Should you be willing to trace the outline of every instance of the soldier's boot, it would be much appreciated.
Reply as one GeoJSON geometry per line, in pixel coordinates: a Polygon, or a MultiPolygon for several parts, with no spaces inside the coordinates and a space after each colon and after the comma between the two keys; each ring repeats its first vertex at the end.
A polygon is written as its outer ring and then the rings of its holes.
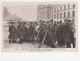
{"type": "Polygon", "coordinates": [[[29,43],[31,43],[32,39],[33,38],[30,38],[29,43]]]}
{"type": "Polygon", "coordinates": [[[51,42],[50,43],[50,47],[55,48],[56,48],[54,44],[51,42]]]}
{"type": "Polygon", "coordinates": [[[71,44],[70,43],[66,43],[67,48],[71,48],[71,44]]]}
{"type": "Polygon", "coordinates": [[[75,44],[73,42],[73,48],[75,48],[75,44]]]}
{"type": "Polygon", "coordinates": [[[42,38],[41,36],[39,42],[41,43],[43,39],[42,38]]]}
{"type": "Polygon", "coordinates": [[[33,42],[32,40],[34,46],[35,39],[33,37],[33,42]]]}
{"type": "Polygon", "coordinates": [[[75,42],[76,41],[72,42],[73,48],[75,48],[75,42]]]}
{"type": "Polygon", "coordinates": [[[12,43],[14,43],[14,39],[12,39],[12,43]]]}
{"type": "Polygon", "coordinates": [[[19,43],[22,44],[22,40],[21,38],[19,43]]]}
{"type": "Polygon", "coordinates": [[[16,39],[15,38],[14,43],[16,43],[16,39]]]}
{"type": "Polygon", "coordinates": [[[9,41],[10,45],[11,43],[11,38],[9,41]]]}

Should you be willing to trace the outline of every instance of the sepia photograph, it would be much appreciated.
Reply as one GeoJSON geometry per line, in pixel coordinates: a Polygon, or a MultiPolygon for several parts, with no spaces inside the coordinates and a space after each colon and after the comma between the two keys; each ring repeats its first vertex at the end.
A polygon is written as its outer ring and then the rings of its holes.
{"type": "Polygon", "coordinates": [[[2,1],[1,6],[2,11],[1,9],[2,16],[1,14],[2,21],[1,19],[2,24],[1,22],[2,29],[2,33],[1,48],[2,52],[39,52],[37,51],[41,52],[45,51],[60,52],[72,52],[70,51],[74,52],[78,51],[78,41],[77,34],[78,36],[77,30],[78,26],[77,21],[78,23],[78,13],[77,2],[3,2],[2,1]]]}

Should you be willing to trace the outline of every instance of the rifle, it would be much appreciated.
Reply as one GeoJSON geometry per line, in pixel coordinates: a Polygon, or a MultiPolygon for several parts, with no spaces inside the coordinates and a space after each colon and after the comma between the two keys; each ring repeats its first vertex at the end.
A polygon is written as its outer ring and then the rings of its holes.
{"type": "Polygon", "coordinates": [[[36,38],[37,38],[38,42],[39,40],[39,36],[41,29],[40,27],[39,30],[39,31],[36,38]]]}
{"type": "Polygon", "coordinates": [[[39,40],[39,37],[40,29],[37,35],[36,40],[40,41],[39,40]]]}
{"type": "Polygon", "coordinates": [[[40,48],[43,43],[44,43],[46,35],[47,35],[48,29],[47,30],[44,36],[42,43],[39,43],[41,44],[37,47],[40,48]]]}

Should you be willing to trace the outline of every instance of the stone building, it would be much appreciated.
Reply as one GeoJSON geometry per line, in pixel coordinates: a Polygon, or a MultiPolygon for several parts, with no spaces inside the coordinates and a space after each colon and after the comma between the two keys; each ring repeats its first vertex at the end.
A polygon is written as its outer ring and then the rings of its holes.
{"type": "Polygon", "coordinates": [[[37,14],[37,20],[47,21],[51,19],[51,15],[50,17],[51,13],[51,5],[50,4],[46,5],[40,4],[42,5],[38,5],[37,14]]]}
{"type": "Polygon", "coordinates": [[[69,19],[70,21],[71,19],[73,23],[75,19],[75,4],[66,4],[60,5],[62,4],[58,5],[54,5],[51,9],[51,19],[53,19],[53,20],[58,22],[61,21],[64,23],[65,22],[69,19]]]}
{"type": "Polygon", "coordinates": [[[60,4],[54,5],[56,4],[52,5],[53,4],[45,5],[38,5],[37,16],[37,20],[49,21],[52,20],[57,22],[61,21],[64,22],[62,23],[67,22],[68,19],[72,20],[73,23],[75,19],[75,12],[76,8],[75,10],[75,4],[69,3],[71,4],[60,4]]]}

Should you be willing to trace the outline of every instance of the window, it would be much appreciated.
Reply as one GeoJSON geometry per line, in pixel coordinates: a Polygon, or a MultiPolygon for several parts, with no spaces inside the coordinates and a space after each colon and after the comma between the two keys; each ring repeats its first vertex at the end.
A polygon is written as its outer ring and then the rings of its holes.
{"type": "Polygon", "coordinates": [[[56,18],[56,14],[54,14],[54,20],[56,18]]]}
{"type": "Polygon", "coordinates": [[[66,17],[66,13],[64,11],[64,19],[66,17]]]}
{"type": "Polygon", "coordinates": [[[60,11],[60,7],[58,7],[58,11],[60,11]]]}
{"type": "Polygon", "coordinates": [[[44,19],[44,14],[43,17],[44,19]]]}
{"type": "Polygon", "coordinates": [[[39,17],[42,19],[42,16],[39,17]]]}
{"type": "Polygon", "coordinates": [[[49,10],[47,10],[47,13],[49,13],[49,10]]]}
{"type": "Polygon", "coordinates": [[[54,12],[56,12],[56,8],[55,7],[54,12]]]}
{"type": "Polygon", "coordinates": [[[52,14],[52,18],[53,20],[53,16],[52,14]]]}
{"type": "Polygon", "coordinates": [[[53,10],[52,8],[52,12],[53,14],[53,10]]]}
{"type": "Polygon", "coordinates": [[[60,13],[60,18],[62,18],[62,13],[60,13]]]}
{"type": "Polygon", "coordinates": [[[59,11],[58,7],[57,10],[58,11],[59,11]]]}
{"type": "Polygon", "coordinates": [[[70,4],[68,4],[68,9],[70,9],[70,4]]]}
{"type": "Polygon", "coordinates": [[[72,19],[72,23],[74,24],[74,19],[72,19]]]}
{"type": "Polygon", "coordinates": [[[49,15],[47,15],[48,20],[49,19],[49,15]]]}
{"type": "Polygon", "coordinates": [[[54,13],[54,8],[53,11],[54,13]]]}
{"type": "Polygon", "coordinates": [[[75,4],[73,4],[73,8],[75,8],[75,4]]]}
{"type": "Polygon", "coordinates": [[[72,17],[75,17],[75,11],[72,11],[72,17]]]}
{"type": "Polygon", "coordinates": [[[64,11],[66,9],[66,5],[64,5],[64,11]]]}
{"type": "Polygon", "coordinates": [[[57,14],[57,18],[59,18],[59,14],[57,14]]]}
{"type": "Polygon", "coordinates": [[[70,17],[70,12],[68,12],[68,17],[70,17]]]}
{"type": "Polygon", "coordinates": [[[44,9],[43,12],[44,14],[44,9]]]}
{"type": "Polygon", "coordinates": [[[62,12],[62,8],[61,6],[61,10],[62,12]]]}

